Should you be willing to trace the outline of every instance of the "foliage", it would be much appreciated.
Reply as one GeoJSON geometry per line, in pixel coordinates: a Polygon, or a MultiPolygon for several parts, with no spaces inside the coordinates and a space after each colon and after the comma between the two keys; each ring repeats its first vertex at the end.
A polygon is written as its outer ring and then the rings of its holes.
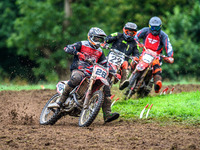
{"type": "Polygon", "coordinates": [[[172,46],[173,44],[175,62],[174,64],[170,66],[170,70],[168,69],[169,65],[165,65],[163,66],[163,70],[167,70],[167,72],[165,72],[165,76],[168,77],[175,79],[180,75],[189,75],[192,77],[198,77],[200,73],[200,59],[199,49],[200,45],[198,41],[200,40],[199,36],[198,36],[200,32],[200,19],[196,19],[200,17],[200,3],[196,2],[193,6],[191,10],[190,9],[186,10],[181,8],[178,6],[174,8],[174,13],[173,15],[169,13],[167,15],[169,21],[168,23],[168,27],[167,31],[168,33],[171,38],[172,46]]]}
{"type": "Polygon", "coordinates": [[[64,8],[65,1],[61,0],[48,0],[44,1],[34,0],[30,1],[20,0],[0,1],[0,9],[2,13],[0,21],[1,26],[0,31],[1,66],[0,67],[1,79],[8,79],[21,78],[29,81],[30,82],[38,82],[42,80],[47,81],[56,81],[66,79],[69,75],[69,66],[71,63],[73,56],[64,53],[63,48],[66,44],[70,44],[82,40],[87,40],[87,33],[90,28],[94,26],[97,26],[103,29],[108,35],[114,32],[122,32],[122,29],[125,23],[129,21],[134,22],[138,25],[138,29],[148,25],[149,19],[153,16],[159,16],[163,22],[163,30],[168,33],[174,49],[175,62],[168,70],[169,64],[163,64],[163,78],[177,79],[176,76],[190,74],[193,76],[198,76],[199,72],[199,55],[198,51],[199,43],[199,28],[200,24],[199,17],[199,2],[193,0],[189,1],[185,0],[145,0],[141,1],[133,0],[117,0],[112,2],[105,0],[83,1],[84,0],[69,1],[70,7],[72,13],[66,18],[64,8]]]}

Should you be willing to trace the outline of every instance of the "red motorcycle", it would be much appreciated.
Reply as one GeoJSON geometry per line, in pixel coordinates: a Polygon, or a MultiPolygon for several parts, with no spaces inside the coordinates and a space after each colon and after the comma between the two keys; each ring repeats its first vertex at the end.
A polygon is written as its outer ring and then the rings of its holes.
{"type": "MultiPolygon", "coordinates": [[[[125,60],[125,58],[128,58],[132,60],[132,61],[134,60],[133,57],[128,56],[122,52],[116,49],[107,48],[111,51],[110,52],[107,57],[109,65],[115,70],[117,74],[121,74],[121,66],[125,60]]],[[[116,84],[119,80],[117,80],[117,79],[113,77],[111,80],[112,82],[112,84],[116,84]]]]}
{"type": "Polygon", "coordinates": [[[63,107],[59,108],[55,108],[51,107],[52,102],[53,103],[58,102],[64,89],[66,84],[69,81],[63,81],[58,83],[57,86],[57,94],[56,94],[47,102],[42,111],[40,117],[40,124],[43,125],[52,125],[56,123],[62,116],[68,115],[72,116],[79,117],[79,123],[78,123],[80,127],[86,127],[92,124],[99,112],[102,105],[104,101],[104,87],[105,85],[109,86],[108,78],[112,78],[111,77],[116,75],[111,72],[110,73],[108,69],[103,66],[91,60],[84,60],[93,65],[93,71],[91,76],[88,76],[83,79],[82,82],[71,91],[68,98],[66,100],[63,107]]]}
{"type": "Polygon", "coordinates": [[[148,96],[149,93],[151,92],[154,81],[153,80],[153,62],[155,59],[159,59],[161,56],[165,61],[165,59],[169,59],[169,57],[167,57],[161,54],[157,54],[156,52],[149,49],[146,49],[146,47],[144,47],[144,50],[140,58],[140,60],[136,66],[135,70],[134,70],[129,78],[129,85],[126,89],[125,95],[125,99],[127,99],[131,98],[133,94],[137,93],[138,98],[139,97],[143,97],[148,96]]]}

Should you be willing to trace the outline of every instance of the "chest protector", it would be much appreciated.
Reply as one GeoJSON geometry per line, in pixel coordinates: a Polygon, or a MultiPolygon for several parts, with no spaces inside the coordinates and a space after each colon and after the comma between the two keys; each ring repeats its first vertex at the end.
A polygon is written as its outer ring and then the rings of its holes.
{"type": "Polygon", "coordinates": [[[160,39],[159,35],[155,36],[151,34],[153,33],[149,33],[146,38],[145,41],[145,45],[147,49],[150,49],[154,51],[158,51],[158,48],[160,44],[160,39]]]}
{"type": "Polygon", "coordinates": [[[94,59],[97,63],[102,54],[102,50],[100,48],[96,49],[92,48],[89,44],[88,42],[82,42],[82,46],[80,50],[80,52],[84,54],[86,58],[87,59],[91,59],[89,58],[94,59]]]}

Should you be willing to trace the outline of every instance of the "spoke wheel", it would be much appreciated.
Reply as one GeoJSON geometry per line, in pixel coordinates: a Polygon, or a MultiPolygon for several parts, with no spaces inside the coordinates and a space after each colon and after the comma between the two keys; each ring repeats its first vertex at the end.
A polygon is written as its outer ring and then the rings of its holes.
{"type": "Polygon", "coordinates": [[[79,126],[82,127],[86,127],[90,125],[91,125],[91,124],[95,119],[98,114],[101,107],[103,103],[104,98],[103,95],[102,91],[99,90],[94,93],[89,101],[89,105],[88,109],[84,109],[83,107],[81,114],[79,118],[79,126]]]}
{"type": "Polygon", "coordinates": [[[40,124],[43,125],[52,125],[56,123],[58,119],[60,119],[62,117],[60,111],[60,109],[58,108],[48,108],[48,105],[52,103],[57,102],[55,101],[59,98],[59,94],[55,94],[46,104],[43,109],[40,116],[40,124]]]}

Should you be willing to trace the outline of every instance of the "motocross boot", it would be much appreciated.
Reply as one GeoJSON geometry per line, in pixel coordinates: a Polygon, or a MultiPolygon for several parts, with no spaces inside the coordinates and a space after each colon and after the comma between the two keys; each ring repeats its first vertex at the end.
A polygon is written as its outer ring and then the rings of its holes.
{"type": "Polygon", "coordinates": [[[120,83],[120,85],[119,89],[122,90],[128,86],[129,84],[129,80],[126,78],[128,77],[128,73],[127,69],[122,69],[122,75],[120,83]]]}
{"type": "Polygon", "coordinates": [[[159,93],[162,86],[162,77],[159,75],[155,75],[154,78],[154,87],[155,93],[159,93]]]}
{"type": "Polygon", "coordinates": [[[105,97],[104,100],[104,102],[102,106],[103,113],[103,117],[105,122],[110,122],[119,118],[120,114],[119,116],[119,113],[114,112],[116,113],[111,113],[111,98],[109,97],[105,97]]]}
{"type": "Polygon", "coordinates": [[[65,87],[65,88],[61,96],[60,98],[59,96],[59,101],[54,103],[49,104],[48,108],[57,108],[61,107],[66,100],[69,95],[69,94],[72,90],[74,88],[70,87],[67,83],[65,87]]]}

